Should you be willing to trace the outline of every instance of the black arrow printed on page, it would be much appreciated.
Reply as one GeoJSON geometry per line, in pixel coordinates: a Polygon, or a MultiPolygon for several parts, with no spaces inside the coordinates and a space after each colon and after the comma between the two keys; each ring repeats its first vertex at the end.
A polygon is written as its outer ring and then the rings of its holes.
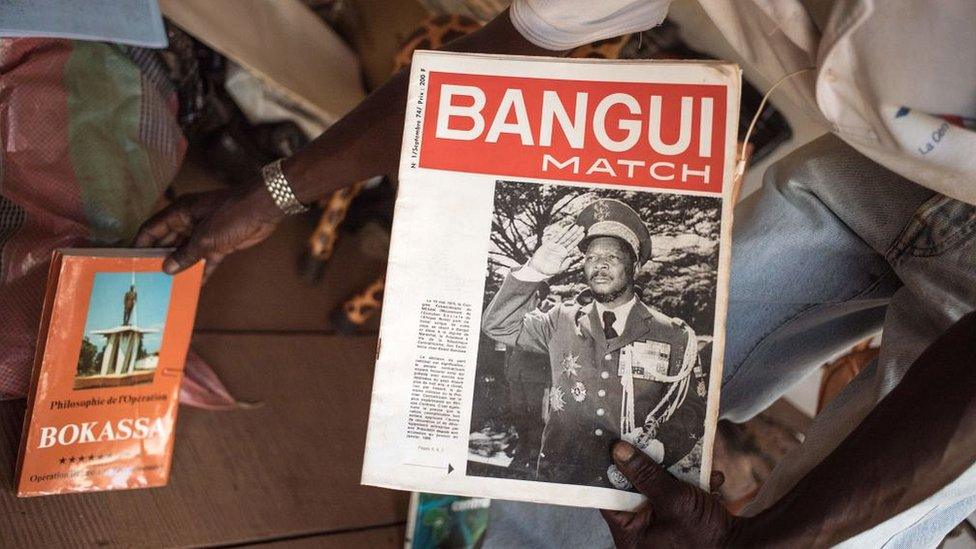
{"type": "MultiPolygon", "coordinates": [[[[416,467],[439,469],[441,468],[441,466],[431,465],[420,464],[408,463],[404,463],[404,465],[416,467]]],[[[448,463],[447,467],[448,475],[455,470],[452,464],[448,463]]]]}

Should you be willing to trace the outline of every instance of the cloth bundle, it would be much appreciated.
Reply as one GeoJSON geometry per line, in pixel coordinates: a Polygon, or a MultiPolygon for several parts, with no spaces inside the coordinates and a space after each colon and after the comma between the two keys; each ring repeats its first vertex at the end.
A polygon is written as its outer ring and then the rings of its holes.
{"type": "MultiPolygon", "coordinates": [[[[63,247],[126,247],[143,221],[149,216],[180,167],[187,145],[177,121],[177,96],[161,62],[151,51],[94,42],[48,39],[0,39],[0,259],[0,399],[24,397],[28,388],[51,251],[63,247]]],[[[193,357],[187,361],[187,379],[200,381],[184,384],[181,401],[211,407],[233,406],[233,400],[203,361],[193,357]]]]}

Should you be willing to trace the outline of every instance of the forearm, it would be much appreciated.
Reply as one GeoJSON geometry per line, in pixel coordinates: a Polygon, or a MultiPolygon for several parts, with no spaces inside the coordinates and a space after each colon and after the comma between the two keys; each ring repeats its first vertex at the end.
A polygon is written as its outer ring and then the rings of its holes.
{"type": "MultiPolygon", "coordinates": [[[[538,284],[520,280],[509,273],[498,291],[484,311],[482,323],[482,331],[494,340],[510,346],[517,346],[521,337],[523,346],[528,342],[538,342],[543,339],[546,331],[541,318],[538,319],[528,316],[534,307],[534,296],[538,284]]],[[[530,344],[527,350],[544,352],[544,347],[540,350],[540,345],[530,344]]]]}
{"type": "MultiPolygon", "coordinates": [[[[337,189],[373,176],[394,173],[398,166],[406,105],[409,69],[400,71],[304,149],[286,161],[283,169],[299,200],[304,203],[311,203],[337,189]]],[[[507,9],[483,28],[448,44],[443,49],[448,51],[530,55],[559,55],[560,53],[539,48],[522,37],[513,26],[507,9]]]]}
{"type": "Polygon", "coordinates": [[[976,454],[976,341],[976,313],[970,313],[937,340],[913,365],[900,383],[828,457],[797,484],[786,496],[770,509],[747,521],[730,541],[734,545],[752,546],[781,545],[828,546],[851,537],[907,509],[948,484],[973,465],[976,454]]]}

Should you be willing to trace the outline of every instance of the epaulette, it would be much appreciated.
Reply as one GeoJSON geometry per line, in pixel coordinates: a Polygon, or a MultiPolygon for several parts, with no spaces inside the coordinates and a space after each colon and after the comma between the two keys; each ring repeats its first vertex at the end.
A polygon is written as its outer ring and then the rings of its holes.
{"type": "Polygon", "coordinates": [[[672,317],[665,314],[653,307],[641,301],[640,301],[649,311],[656,321],[665,326],[668,326],[675,330],[685,333],[690,337],[697,337],[697,335],[687,322],[677,317],[672,317]]]}
{"type": "Polygon", "coordinates": [[[640,301],[648,310],[657,322],[666,326],[677,327],[681,327],[675,323],[676,318],[668,316],[657,309],[640,301]]]}
{"type": "Polygon", "coordinates": [[[682,319],[678,317],[670,317],[671,322],[674,327],[688,331],[694,331],[687,322],[682,319]]]}

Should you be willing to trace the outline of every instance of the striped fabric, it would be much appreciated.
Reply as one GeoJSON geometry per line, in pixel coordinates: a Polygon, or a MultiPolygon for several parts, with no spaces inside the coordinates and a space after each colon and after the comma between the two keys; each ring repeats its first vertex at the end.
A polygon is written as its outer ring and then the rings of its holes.
{"type": "Polygon", "coordinates": [[[102,245],[127,246],[142,221],[149,215],[181,164],[186,144],[176,122],[176,97],[171,84],[167,87],[161,65],[153,65],[147,51],[93,42],[47,39],[0,39],[0,133],[3,137],[0,180],[0,309],[3,313],[0,331],[0,398],[23,397],[27,391],[48,265],[53,250],[60,247],[102,245]]]}

